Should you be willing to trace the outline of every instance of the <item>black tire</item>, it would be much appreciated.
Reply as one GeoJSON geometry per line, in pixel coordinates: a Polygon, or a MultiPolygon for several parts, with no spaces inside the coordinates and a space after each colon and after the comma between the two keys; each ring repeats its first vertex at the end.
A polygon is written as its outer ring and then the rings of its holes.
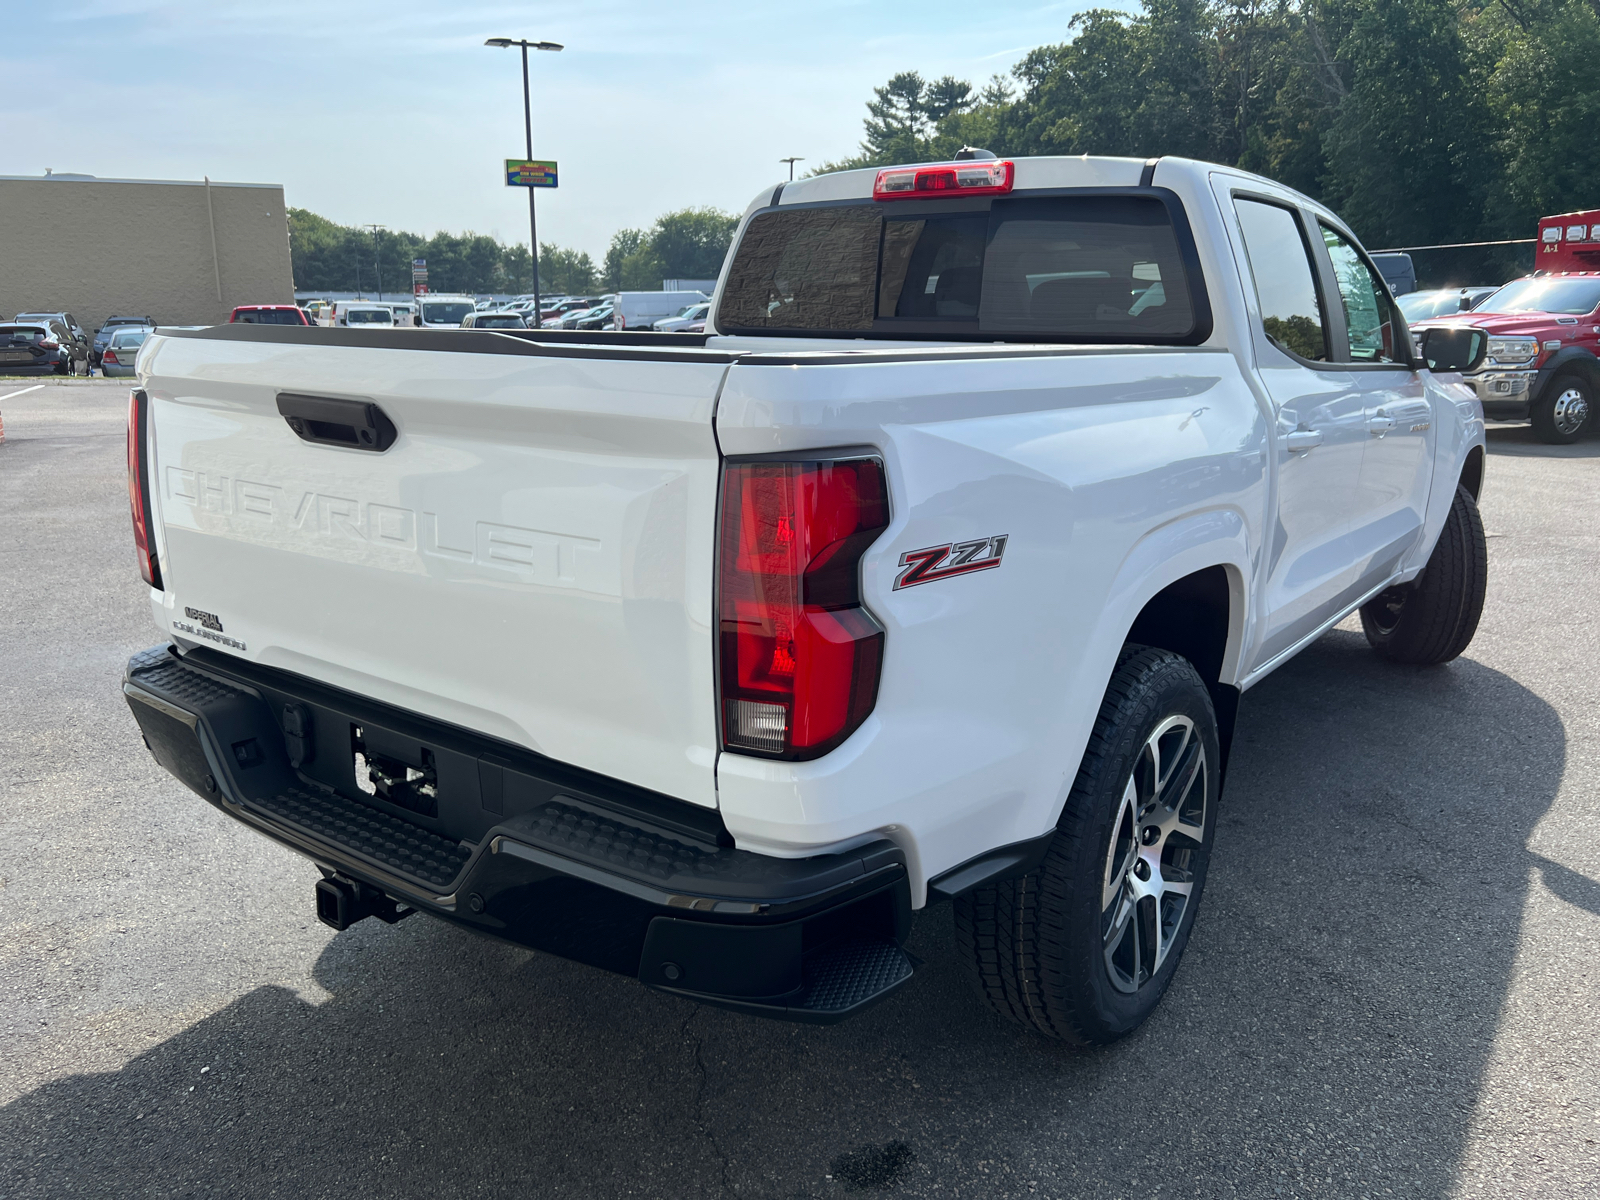
{"type": "Polygon", "coordinates": [[[1530,409],[1530,419],[1535,435],[1547,444],[1571,444],[1585,435],[1594,424],[1594,390],[1588,382],[1576,375],[1564,375],[1551,381],[1530,409]]]}
{"type": "Polygon", "coordinates": [[[1107,1044],[1136,1029],[1159,1003],[1182,957],[1201,897],[1215,826],[1220,764],[1216,719],[1207,688],[1189,661],[1168,651],[1129,644],[1120,654],[1048,855],[1040,867],[1028,875],[976,889],[955,901],[955,930],[973,968],[977,990],[995,1011],[1046,1036],[1080,1044],[1107,1044]],[[1164,769],[1148,749],[1154,735],[1166,729],[1154,742],[1173,763],[1164,769]],[[1164,890],[1158,895],[1137,897],[1136,889],[1150,890],[1152,880],[1164,890]],[[1165,890],[1170,886],[1190,888],[1186,898],[1165,890]],[[1145,834],[1153,828],[1159,835],[1146,845],[1145,834]]]}
{"type": "Polygon", "coordinates": [[[1417,665],[1435,665],[1452,661],[1469,646],[1480,620],[1485,597],[1487,570],[1486,542],[1481,518],[1471,494],[1459,487],[1435,549],[1421,575],[1414,582],[1384,591],[1360,609],[1362,627],[1371,647],[1391,661],[1417,665]]]}

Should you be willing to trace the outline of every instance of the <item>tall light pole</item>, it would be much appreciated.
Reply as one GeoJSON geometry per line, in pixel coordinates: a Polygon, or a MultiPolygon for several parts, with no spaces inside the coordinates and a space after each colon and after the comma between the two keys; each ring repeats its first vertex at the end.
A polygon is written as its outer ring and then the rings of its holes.
{"type": "Polygon", "coordinates": [[[378,302],[382,304],[383,290],[381,278],[381,245],[378,238],[378,231],[386,227],[384,224],[370,223],[366,226],[373,231],[375,254],[375,266],[378,282],[378,302]]]}
{"type": "MultiPolygon", "coordinates": [[[[531,109],[528,58],[528,48],[545,51],[558,52],[564,48],[562,44],[547,41],[531,42],[527,40],[496,37],[485,40],[485,45],[500,48],[508,48],[514,45],[521,47],[524,96],[526,145],[526,159],[532,160],[531,109]]],[[[530,217],[530,240],[534,280],[534,307],[536,327],[542,323],[542,306],[540,292],[538,261],[539,249],[537,240],[535,208],[535,189],[530,186],[528,190],[530,217]]]]}
{"type": "Polygon", "coordinates": [[[792,182],[794,177],[794,163],[805,160],[803,156],[792,156],[778,160],[781,163],[787,163],[789,167],[789,181],[792,182]]]}

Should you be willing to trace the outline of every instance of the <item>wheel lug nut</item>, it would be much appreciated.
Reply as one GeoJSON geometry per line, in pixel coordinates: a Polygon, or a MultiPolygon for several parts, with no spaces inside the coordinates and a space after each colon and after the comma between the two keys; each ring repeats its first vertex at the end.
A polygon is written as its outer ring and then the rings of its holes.
{"type": "Polygon", "coordinates": [[[1147,826],[1142,832],[1142,843],[1147,846],[1153,845],[1160,839],[1160,831],[1158,827],[1154,826],[1147,826]]]}
{"type": "Polygon", "coordinates": [[[1141,859],[1135,865],[1133,869],[1136,876],[1142,881],[1148,881],[1151,876],[1151,870],[1149,864],[1141,859]]]}

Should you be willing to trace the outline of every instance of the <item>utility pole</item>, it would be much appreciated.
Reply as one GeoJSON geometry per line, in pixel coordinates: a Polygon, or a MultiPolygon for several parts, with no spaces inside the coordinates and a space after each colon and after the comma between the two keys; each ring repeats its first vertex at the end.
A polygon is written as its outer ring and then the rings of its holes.
{"type": "Polygon", "coordinates": [[[383,289],[381,277],[381,246],[378,236],[378,231],[385,228],[385,225],[374,223],[367,225],[373,232],[375,251],[375,267],[378,283],[378,302],[383,303],[383,289]]]}
{"type": "MultiPolygon", "coordinates": [[[[533,152],[531,128],[531,102],[528,59],[528,48],[545,51],[558,52],[564,48],[562,44],[544,41],[532,42],[524,39],[498,38],[486,39],[485,45],[500,48],[508,48],[516,44],[521,50],[525,117],[526,159],[531,161],[533,152]]],[[[535,202],[535,189],[529,186],[530,245],[534,277],[533,281],[535,328],[541,323],[542,313],[538,264],[539,254],[536,227],[535,202]]]]}
{"type": "Polygon", "coordinates": [[[791,157],[783,158],[778,161],[781,163],[787,163],[789,167],[789,181],[792,182],[794,177],[794,164],[799,161],[805,161],[804,156],[793,156],[791,157]]]}

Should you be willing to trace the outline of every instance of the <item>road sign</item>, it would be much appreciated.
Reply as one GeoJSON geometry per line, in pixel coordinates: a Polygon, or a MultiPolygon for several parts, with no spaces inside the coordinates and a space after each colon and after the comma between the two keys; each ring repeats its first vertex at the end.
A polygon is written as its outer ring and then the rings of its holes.
{"type": "Polygon", "coordinates": [[[505,163],[506,180],[507,186],[539,187],[556,188],[558,184],[557,162],[553,161],[525,160],[515,160],[507,159],[505,163]]]}

